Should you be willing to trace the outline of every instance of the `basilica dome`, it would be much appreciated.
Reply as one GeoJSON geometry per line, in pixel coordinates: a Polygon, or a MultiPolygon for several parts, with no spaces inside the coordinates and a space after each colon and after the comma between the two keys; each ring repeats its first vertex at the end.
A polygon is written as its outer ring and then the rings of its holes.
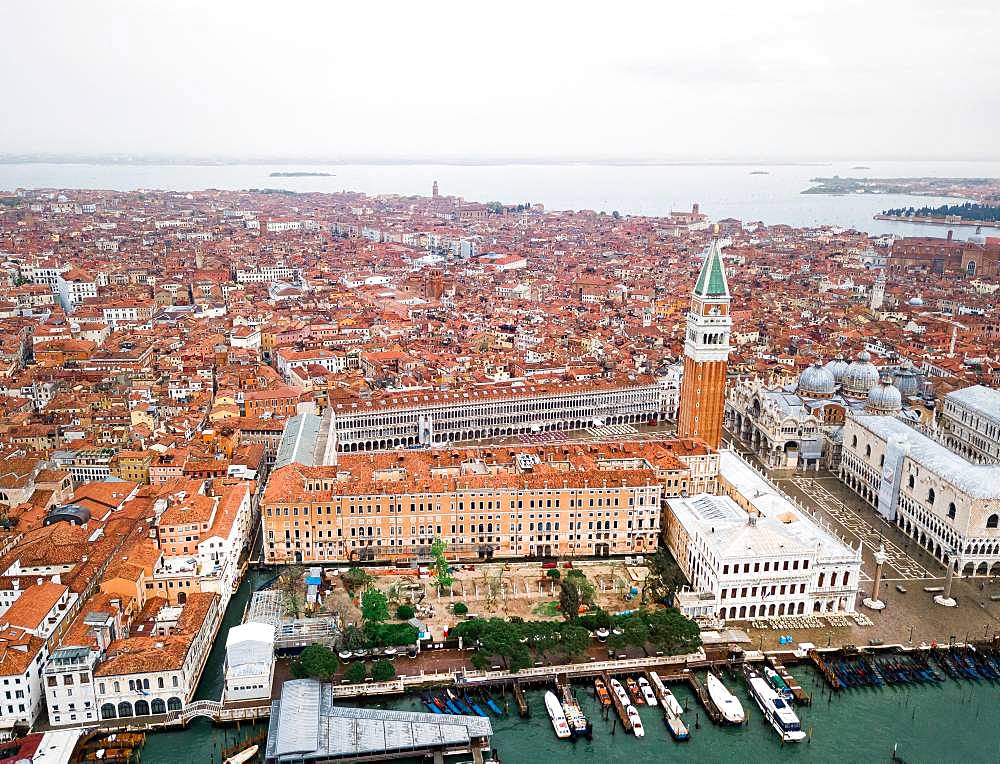
{"type": "Polygon", "coordinates": [[[918,376],[911,364],[908,363],[895,372],[893,376],[893,384],[904,398],[907,398],[918,395],[920,391],[920,381],[918,376]]]}
{"type": "Polygon", "coordinates": [[[849,366],[848,362],[844,360],[843,356],[837,355],[834,359],[828,362],[825,366],[826,369],[831,372],[836,383],[840,383],[849,366]]]}
{"type": "Polygon", "coordinates": [[[842,379],[842,389],[844,393],[859,398],[865,396],[873,387],[879,383],[879,371],[871,362],[871,355],[866,351],[862,351],[848,367],[842,379]]]}
{"type": "Polygon", "coordinates": [[[884,378],[869,390],[865,406],[865,412],[881,414],[895,414],[902,410],[902,397],[899,390],[894,386],[888,378],[884,378]]]}
{"type": "Polygon", "coordinates": [[[806,397],[817,396],[829,396],[835,392],[836,384],[833,373],[818,361],[804,370],[799,378],[797,389],[799,394],[806,397]]]}

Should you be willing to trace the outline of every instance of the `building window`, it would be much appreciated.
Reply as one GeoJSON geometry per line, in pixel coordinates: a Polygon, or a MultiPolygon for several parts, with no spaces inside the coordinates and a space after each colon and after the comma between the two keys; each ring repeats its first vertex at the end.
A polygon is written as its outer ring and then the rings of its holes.
{"type": "Polygon", "coordinates": [[[949,519],[954,519],[956,516],[956,506],[954,502],[950,502],[948,508],[948,515],[949,519]]]}
{"type": "Polygon", "coordinates": [[[935,500],[935,493],[934,489],[929,489],[927,496],[927,502],[929,505],[933,505],[935,500]]]}
{"type": "Polygon", "coordinates": [[[994,529],[998,528],[998,522],[1000,522],[1000,515],[996,514],[991,514],[988,518],[986,522],[986,527],[990,529],[994,529]]]}

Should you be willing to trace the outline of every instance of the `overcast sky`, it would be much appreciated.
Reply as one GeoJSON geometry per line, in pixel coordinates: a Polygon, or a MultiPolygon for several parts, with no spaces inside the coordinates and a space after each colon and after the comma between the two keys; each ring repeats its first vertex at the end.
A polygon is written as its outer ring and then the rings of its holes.
{"type": "Polygon", "coordinates": [[[1000,7],[994,2],[806,2],[568,2],[507,0],[448,2],[296,2],[289,0],[126,2],[31,1],[0,7],[0,152],[54,152],[353,157],[648,157],[672,159],[996,158],[1000,92],[1000,7]]]}

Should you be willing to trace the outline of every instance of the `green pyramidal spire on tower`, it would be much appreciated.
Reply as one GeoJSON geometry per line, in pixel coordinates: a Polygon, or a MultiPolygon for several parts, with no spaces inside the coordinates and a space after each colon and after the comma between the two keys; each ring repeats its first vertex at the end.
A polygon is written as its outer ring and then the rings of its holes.
{"type": "Polygon", "coordinates": [[[710,244],[699,276],[694,291],[695,296],[706,297],[729,297],[729,291],[721,252],[717,240],[713,239],[710,244]]]}

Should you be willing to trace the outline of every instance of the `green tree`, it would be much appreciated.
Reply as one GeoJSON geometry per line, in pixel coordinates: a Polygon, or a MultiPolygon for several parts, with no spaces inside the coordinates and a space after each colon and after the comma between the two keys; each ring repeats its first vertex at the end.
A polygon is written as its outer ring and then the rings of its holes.
{"type": "Polygon", "coordinates": [[[658,608],[647,615],[646,619],[649,627],[649,641],[660,651],[670,654],[689,653],[697,649],[701,645],[700,630],[696,623],[685,617],[676,608],[658,608]]]}
{"type": "Polygon", "coordinates": [[[396,614],[396,618],[403,621],[407,621],[415,616],[415,610],[412,605],[402,604],[397,607],[396,614]]]}
{"type": "Polygon", "coordinates": [[[344,648],[348,650],[354,650],[363,648],[367,642],[365,635],[362,629],[355,624],[349,624],[345,626],[341,635],[341,642],[344,648]]]}
{"type": "Polygon", "coordinates": [[[325,645],[315,644],[306,647],[298,657],[291,663],[291,672],[295,678],[314,678],[322,680],[329,680],[336,672],[339,666],[338,656],[325,645]]]}
{"type": "Polygon", "coordinates": [[[567,575],[567,580],[571,579],[577,588],[579,593],[581,602],[589,606],[593,606],[595,602],[596,590],[593,584],[588,580],[583,572],[573,568],[567,575]]]}
{"type": "Polygon", "coordinates": [[[468,613],[468,607],[463,601],[459,601],[454,603],[453,608],[453,612],[458,616],[464,615],[468,613]]]}
{"type": "Polygon", "coordinates": [[[546,571],[546,576],[555,580],[561,580],[561,574],[559,570],[555,568],[546,571]]]}
{"type": "Polygon", "coordinates": [[[649,631],[645,622],[642,617],[637,615],[629,618],[623,626],[624,636],[626,642],[629,646],[640,648],[646,653],[646,645],[649,640],[649,631]]]}
{"type": "Polygon", "coordinates": [[[375,587],[370,587],[362,593],[361,604],[362,619],[367,623],[381,623],[389,619],[389,614],[388,600],[385,594],[375,587]]]}
{"type": "Polygon", "coordinates": [[[367,588],[373,580],[373,577],[360,567],[351,567],[342,577],[345,583],[350,589],[354,590],[367,588]]]}
{"type": "Polygon", "coordinates": [[[584,627],[571,623],[561,624],[559,631],[560,638],[558,646],[564,657],[571,662],[583,656],[592,643],[589,631],[584,627]]]}
{"type": "Polygon", "coordinates": [[[659,548],[655,553],[647,558],[646,563],[649,573],[644,581],[640,599],[640,603],[644,605],[650,602],[670,600],[678,589],[688,582],[671,554],[664,548],[659,548]]]}
{"type": "Polygon", "coordinates": [[[453,585],[454,580],[450,572],[450,568],[445,556],[447,545],[445,541],[438,536],[432,544],[431,553],[435,561],[435,577],[437,586],[442,589],[453,585]]]}
{"type": "Polygon", "coordinates": [[[367,671],[365,663],[360,661],[351,664],[345,672],[344,678],[353,683],[363,682],[367,676],[367,671]]]}
{"type": "Polygon", "coordinates": [[[561,584],[560,598],[559,599],[560,609],[564,618],[568,620],[575,620],[579,615],[579,609],[582,600],[578,586],[573,578],[567,577],[561,584]]]}
{"type": "Polygon", "coordinates": [[[392,662],[387,660],[378,660],[373,665],[371,673],[372,679],[377,682],[383,682],[388,681],[394,678],[396,674],[395,668],[392,662]]]}

